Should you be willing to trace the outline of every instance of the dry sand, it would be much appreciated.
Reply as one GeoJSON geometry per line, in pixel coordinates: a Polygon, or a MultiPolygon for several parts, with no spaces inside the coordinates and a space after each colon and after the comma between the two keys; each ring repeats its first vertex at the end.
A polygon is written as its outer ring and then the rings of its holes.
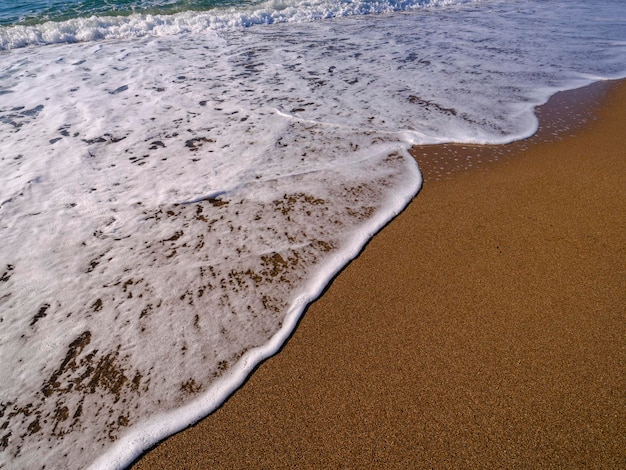
{"type": "MultiPolygon", "coordinates": [[[[595,120],[557,142],[528,141],[503,150],[510,157],[438,180],[440,165],[425,169],[425,187],[407,209],[371,241],[362,254],[337,277],[322,297],[309,308],[291,339],[279,354],[262,364],[243,387],[216,412],[193,427],[163,442],[135,464],[137,469],[172,468],[346,467],[357,468],[496,468],[626,468],[626,80],[613,85],[595,120]]],[[[485,149],[470,149],[470,160],[476,162],[485,149]]],[[[425,149],[415,149],[418,161],[425,149]]]]}

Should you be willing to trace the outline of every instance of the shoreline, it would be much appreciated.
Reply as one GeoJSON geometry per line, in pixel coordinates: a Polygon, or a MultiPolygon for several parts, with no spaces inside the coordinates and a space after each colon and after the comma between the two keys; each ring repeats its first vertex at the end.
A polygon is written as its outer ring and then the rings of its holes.
{"type": "Polygon", "coordinates": [[[558,92],[551,96],[548,102],[535,108],[534,112],[540,124],[536,132],[527,138],[500,145],[456,144],[415,145],[409,152],[417,160],[425,182],[430,182],[446,179],[458,172],[464,172],[487,168],[495,163],[515,156],[538,144],[556,142],[568,137],[573,137],[587,125],[596,119],[595,113],[611,93],[619,80],[596,81],[583,87],[558,92]]]}
{"type": "MultiPolygon", "coordinates": [[[[486,161],[467,171],[441,172],[441,168],[422,167],[425,186],[407,209],[371,240],[362,253],[336,277],[323,295],[307,309],[291,338],[277,355],[263,363],[224,405],[196,425],[162,442],[136,462],[133,468],[282,467],[297,463],[313,466],[549,466],[587,466],[618,467],[626,457],[626,375],[623,370],[626,355],[623,287],[624,233],[624,137],[620,135],[626,101],[626,80],[611,84],[594,119],[559,138],[544,140],[541,129],[536,137],[505,146],[508,157],[492,162],[476,157],[477,148],[465,146],[472,158],[486,161]]],[[[419,163],[419,151],[441,151],[443,146],[412,149],[419,163]]]]}

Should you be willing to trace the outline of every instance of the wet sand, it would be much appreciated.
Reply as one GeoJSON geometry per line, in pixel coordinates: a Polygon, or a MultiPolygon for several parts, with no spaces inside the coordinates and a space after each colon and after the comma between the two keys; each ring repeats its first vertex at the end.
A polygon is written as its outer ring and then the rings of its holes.
{"type": "MultiPolygon", "coordinates": [[[[279,467],[356,468],[546,468],[626,468],[626,80],[595,98],[603,103],[586,123],[554,137],[548,125],[537,138],[495,150],[501,157],[493,164],[486,148],[457,147],[437,165],[424,165],[425,186],[406,210],[379,233],[305,313],[297,329],[280,353],[262,364],[244,385],[220,409],[196,425],[161,443],[134,465],[136,469],[175,468],[275,468],[279,467]],[[460,159],[472,163],[471,170],[453,171],[460,159]]],[[[419,162],[427,152],[446,152],[441,147],[413,150],[419,162]]],[[[551,110],[562,117],[573,111],[562,104],[551,110]]]]}

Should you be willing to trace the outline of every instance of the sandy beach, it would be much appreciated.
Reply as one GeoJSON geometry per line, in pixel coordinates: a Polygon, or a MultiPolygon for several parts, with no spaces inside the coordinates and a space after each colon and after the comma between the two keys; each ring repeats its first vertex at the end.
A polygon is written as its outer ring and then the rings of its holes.
{"type": "MultiPolygon", "coordinates": [[[[625,468],[626,457],[626,81],[604,86],[593,118],[555,139],[547,123],[536,138],[494,150],[501,157],[493,163],[486,147],[413,149],[419,163],[427,152],[450,152],[439,164],[420,164],[425,176],[424,188],[407,209],[371,240],[361,255],[336,277],[323,296],[306,311],[296,331],[279,354],[261,364],[245,384],[220,409],[196,425],[162,442],[135,464],[134,469],[177,468],[476,468],[625,468]],[[447,172],[468,162],[473,163],[470,170],[447,172]]],[[[579,120],[575,99],[540,112],[544,123],[579,120]]]]}

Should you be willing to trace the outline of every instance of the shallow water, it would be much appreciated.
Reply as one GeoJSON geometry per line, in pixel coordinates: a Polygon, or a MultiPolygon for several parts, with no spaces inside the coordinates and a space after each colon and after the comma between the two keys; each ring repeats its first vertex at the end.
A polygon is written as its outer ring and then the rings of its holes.
{"type": "Polygon", "coordinates": [[[384,4],[413,11],[366,15],[377,4],[366,2],[273,3],[154,16],[139,14],[0,27],[0,83],[0,298],[1,398],[0,464],[7,468],[114,466],[125,464],[147,446],[209,413],[235,389],[260,360],[275,352],[290,333],[303,309],[379,228],[404,207],[421,186],[421,175],[406,149],[421,142],[503,143],[531,135],[538,125],[532,109],[556,91],[625,75],[626,22],[619,2],[519,2],[485,1],[423,9],[408,3],[384,4]]]}

